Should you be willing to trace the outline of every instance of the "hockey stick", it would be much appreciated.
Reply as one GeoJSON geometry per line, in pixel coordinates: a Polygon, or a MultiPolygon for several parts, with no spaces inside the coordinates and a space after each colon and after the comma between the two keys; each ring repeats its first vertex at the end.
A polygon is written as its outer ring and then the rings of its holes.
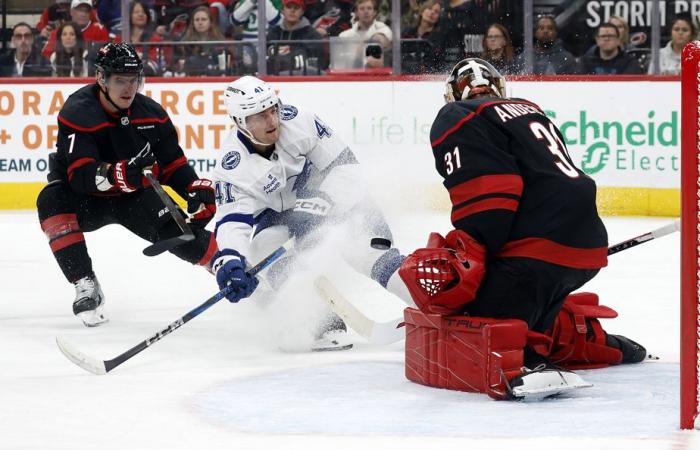
{"type": "MultiPolygon", "coordinates": [[[[226,287],[186,314],[171,323],[150,337],[112,359],[108,360],[100,360],[84,354],[66,340],[56,337],[56,342],[60,350],[69,360],[85,370],[94,374],[102,375],[107,373],[171,333],[186,323],[204,312],[231,292],[231,287],[226,287]]],[[[247,272],[251,275],[255,275],[277,260],[294,246],[293,237],[247,272]]]]}
{"type": "MultiPolygon", "coordinates": [[[[379,344],[389,344],[404,339],[404,333],[399,327],[403,321],[403,317],[396,318],[386,322],[375,322],[364,314],[340,293],[325,276],[319,276],[314,283],[317,291],[329,304],[333,312],[342,318],[348,326],[372,343],[379,344]]],[[[672,223],[643,234],[634,238],[623,241],[608,248],[608,256],[620,252],[649,241],[672,233],[680,230],[680,219],[672,223]]]]}
{"type": "Polygon", "coordinates": [[[608,248],[608,256],[630,248],[640,244],[672,233],[680,230],[680,220],[677,220],[672,223],[656,229],[631,239],[626,240],[608,248]]]}
{"type": "Polygon", "coordinates": [[[193,240],[195,237],[190,227],[180,213],[179,208],[164,190],[153,174],[150,169],[145,169],[143,172],[154,190],[165,206],[167,211],[172,217],[182,232],[181,235],[158,241],[147,247],[143,250],[143,254],[147,256],[155,256],[160,254],[186,242],[193,240]]]}
{"type": "Polygon", "coordinates": [[[315,288],[322,298],[326,300],[330,306],[331,310],[345,321],[347,326],[351,328],[370,342],[374,344],[382,345],[396,342],[404,338],[404,332],[398,327],[403,321],[402,317],[386,322],[375,322],[361,312],[347,299],[334,286],[327,277],[321,275],[315,279],[314,284],[315,288]]]}

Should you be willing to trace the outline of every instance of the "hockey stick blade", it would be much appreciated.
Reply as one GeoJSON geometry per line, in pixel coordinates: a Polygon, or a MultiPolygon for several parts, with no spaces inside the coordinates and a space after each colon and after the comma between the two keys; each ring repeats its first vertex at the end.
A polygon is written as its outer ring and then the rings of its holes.
{"type": "Polygon", "coordinates": [[[346,323],[346,325],[373,344],[384,345],[393,343],[404,339],[404,330],[400,328],[401,319],[397,319],[386,322],[375,322],[361,312],[348,300],[342,295],[326,276],[320,275],[314,282],[315,289],[329,305],[332,311],[343,319],[346,323]]]}
{"type": "Polygon", "coordinates": [[[143,254],[147,256],[155,256],[160,254],[184,243],[194,239],[194,234],[182,215],[179,208],[164,190],[158,181],[150,170],[146,169],[143,173],[148,180],[156,194],[160,198],[164,205],[166,210],[176,222],[182,233],[181,235],[159,241],[147,247],[143,250],[143,254]]]}
{"type": "Polygon", "coordinates": [[[103,375],[107,373],[105,362],[89,356],[81,352],[73,345],[67,341],[59,337],[56,337],[56,343],[62,353],[72,362],[87,371],[99,375],[103,375]]]}
{"type": "Polygon", "coordinates": [[[649,241],[675,232],[680,230],[680,220],[677,220],[672,223],[656,229],[636,237],[623,241],[608,248],[608,255],[611,255],[649,241]]]}
{"type": "MultiPolygon", "coordinates": [[[[231,287],[226,287],[183,316],[177,319],[150,337],[112,359],[108,360],[99,360],[83,353],[64,339],[57,337],[56,342],[62,353],[73,363],[91,373],[99,375],[104,375],[131,358],[165,337],[191,320],[204,312],[231,292],[231,287]]],[[[294,247],[294,238],[292,238],[261,261],[247,272],[253,276],[267,267],[294,247]]]]}

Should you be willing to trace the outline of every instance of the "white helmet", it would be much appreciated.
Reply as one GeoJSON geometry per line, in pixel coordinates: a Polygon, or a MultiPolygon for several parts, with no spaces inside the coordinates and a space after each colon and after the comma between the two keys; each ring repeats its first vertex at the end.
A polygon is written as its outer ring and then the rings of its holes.
{"type": "Polygon", "coordinates": [[[225,90],[225,103],[228,114],[242,132],[249,138],[253,140],[252,136],[246,125],[246,118],[250,116],[264,111],[275,106],[280,105],[280,101],[272,87],[265,82],[253,76],[244,76],[230,83],[225,90]]]}
{"type": "Polygon", "coordinates": [[[466,100],[478,94],[490,93],[498,97],[506,97],[505,81],[501,74],[489,63],[483,59],[475,58],[466,58],[455,65],[446,81],[446,91],[444,96],[446,103],[462,100],[466,100]]]}

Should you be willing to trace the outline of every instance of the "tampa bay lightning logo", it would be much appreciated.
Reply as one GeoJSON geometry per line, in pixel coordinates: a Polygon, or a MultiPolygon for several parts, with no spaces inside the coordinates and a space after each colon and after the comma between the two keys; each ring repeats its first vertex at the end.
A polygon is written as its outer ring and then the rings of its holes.
{"type": "Polygon", "coordinates": [[[298,112],[297,108],[291,105],[284,105],[281,110],[281,119],[287,121],[292,119],[297,116],[298,112]]]}
{"type": "Polygon", "coordinates": [[[223,158],[221,163],[223,168],[229,170],[234,169],[239,163],[241,159],[240,153],[236,151],[231,151],[226,154],[223,158]]]}

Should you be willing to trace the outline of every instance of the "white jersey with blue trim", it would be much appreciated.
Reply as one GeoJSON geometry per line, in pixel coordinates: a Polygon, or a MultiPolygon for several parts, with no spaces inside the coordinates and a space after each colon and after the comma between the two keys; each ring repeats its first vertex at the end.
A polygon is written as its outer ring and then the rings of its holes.
{"type": "Polygon", "coordinates": [[[223,156],[214,169],[213,176],[216,191],[217,211],[215,216],[217,241],[219,249],[231,249],[249,258],[250,238],[260,215],[269,209],[279,212],[294,208],[297,188],[311,186],[327,195],[333,201],[333,210],[337,212],[347,211],[359,201],[363,192],[357,185],[361,176],[357,162],[349,147],[323,121],[311,112],[300,110],[290,105],[283,105],[280,110],[280,137],[268,158],[256,152],[250,141],[238,129],[233,129],[224,142],[221,152],[223,156]],[[307,179],[310,173],[312,179],[307,179]]]}

